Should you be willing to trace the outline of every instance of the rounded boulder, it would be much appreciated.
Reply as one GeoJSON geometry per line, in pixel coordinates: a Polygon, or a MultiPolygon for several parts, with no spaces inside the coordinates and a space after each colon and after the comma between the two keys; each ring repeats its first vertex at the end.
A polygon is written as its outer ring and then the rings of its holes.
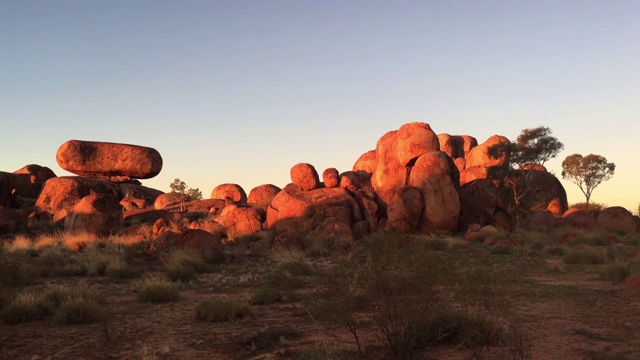
{"type": "Polygon", "coordinates": [[[290,171],[290,176],[293,184],[297,186],[304,191],[309,191],[318,188],[320,183],[318,174],[315,168],[311,164],[305,163],[300,163],[293,166],[290,171]]]}
{"type": "Polygon", "coordinates": [[[61,168],[77,175],[113,178],[132,178],[147,179],[152,178],[160,173],[163,163],[162,158],[158,151],[152,148],[135,145],[116,143],[74,140],[69,140],[60,146],[56,155],[56,159],[61,168]]]}

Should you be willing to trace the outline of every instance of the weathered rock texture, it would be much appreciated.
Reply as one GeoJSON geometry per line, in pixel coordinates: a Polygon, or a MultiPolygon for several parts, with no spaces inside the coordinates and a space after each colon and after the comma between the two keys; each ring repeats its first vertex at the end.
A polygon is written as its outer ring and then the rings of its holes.
{"type": "Polygon", "coordinates": [[[274,185],[270,184],[265,184],[256,187],[251,190],[248,197],[247,202],[253,204],[263,207],[267,207],[271,203],[273,199],[281,190],[280,188],[274,185]]]}
{"type": "Polygon", "coordinates": [[[82,231],[104,236],[108,235],[113,231],[118,229],[123,223],[122,209],[118,202],[118,198],[111,194],[104,194],[93,193],[83,198],[69,210],[64,222],[65,231],[73,232],[82,231]]]}
{"type": "Polygon", "coordinates": [[[61,168],[77,175],[90,177],[117,178],[131,179],[135,178],[146,179],[156,176],[162,170],[162,158],[157,150],[147,147],[117,143],[71,140],[60,146],[57,152],[56,159],[61,168]]]}
{"type": "Polygon", "coordinates": [[[311,164],[305,163],[300,163],[293,166],[290,171],[291,180],[294,185],[298,186],[301,190],[306,191],[312,190],[318,188],[320,183],[318,174],[315,168],[311,164]]]}
{"type": "Polygon", "coordinates": [[[597,224],[603,228],[609,231],[625,233],[637,233],[637,225],[632,214],[626,209],[622,207],[614,206],[616,207],[609,207],[599,212],[597,219],[597,224]]]}
{"type": "Polygon", "coordinates": [[[327,168],[323,173],[323,180],[325,187],[329,188],[333,188],[338,186],[339,184],[339,173],[337,169],[333,168],[327,168]]]}
{"type": "MultiPolygon", "coordinates": [[[[47,180],[36,202],[35,207],[37,212],[45,212],[54,215],[59,211],[64,209],[68,209],[78,202],[84,197],[92,193],[103,193],[112,195],[119,198],[119,189],[117,185],[109,181],[95,178],[75,177],[57,177],[47,180]]],[[[65,216],[62,216],[59,220],[65,216]]]]}
{"type": "Polygon", "coordinates": [[[40,165],[31,164],[13,172],[14,176],[14,187],[16,190],[16,195],[28,198],[36,199],[44,186],[45,183],[48,179],[56,177],[55,173],[47,167],[40,166],[40,165]]]}
{"type": "Polygon", "coordinates": [[[247,202],[247,196],[244,190],[240,185],[236,184],[227,183],[216,186],[213,190],[211,194],[211,199],[224,199],[228,197],[232,199],[234,202],[245,203],[247,202]]]}
{"type": "Polygon", "coordinates": [[[301,231],[320,238],[336,238],[349,240],[353,239],[352,225],[356,222],[361,220],[360,212],[357,203],[346,190],[339,188],[323,188],[310,191],[296,192],[286,188],[278,193],[268,208],[266,218],[266,227],[270,230],[279,232],[288,231],[301,231]]]}

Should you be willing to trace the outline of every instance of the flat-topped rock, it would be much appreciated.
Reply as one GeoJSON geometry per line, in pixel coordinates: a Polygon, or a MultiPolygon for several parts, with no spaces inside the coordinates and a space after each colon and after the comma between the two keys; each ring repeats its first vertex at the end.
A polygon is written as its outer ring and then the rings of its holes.
{"type": "Polygon", "coordinates": [[[152,148],[141,146],[117,143],[71,140],[60,146],[56,155],[56,159],[61,168],[77,175],[81,176],[107,178],[129,178],[148,179],[158,175],[162,168],[162,158],[158,151],[152,148]]]}

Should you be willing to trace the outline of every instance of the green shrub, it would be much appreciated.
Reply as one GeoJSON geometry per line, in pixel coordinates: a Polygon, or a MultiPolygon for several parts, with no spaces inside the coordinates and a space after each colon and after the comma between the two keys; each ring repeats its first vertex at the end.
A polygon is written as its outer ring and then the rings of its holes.
{"type": "Polygon", "coordinates": [[[514,246],[505,244],[498,244],[494,246],[493,246],[491,250],[491,254],[498,255],[509,255],[514,253],[514,246]]]}
{"type": "Polygon", "coordinates": [[[623,264],[612,264],[604,267],[600,272],[600,277],[604,280],[611,281],[615,283],[620,283],[624,281],[628,277],[632,274],[628,266],[623,264]]]}
{"type": "Polygon", "coordinates": [[[567,246],[555,245],[551,246],[544,249],[544,252],[546,255],[558,257],[562,257],[567,254],[568,250],[567,246]]]}
{"type": "Polygon", "coordinates": [[[424,241],[424,245],[426,250],[435,251],[447,251],[449,248],[449,244],[446,240],[438,238],[429,238],[424,241]]]}
{"type": "Polygon", "coordinates": [[[181,263],[173,263],[175,264],[168,265],[166,270],[166,274],[169,279],[173,281],[177,281],[188,282],[193,280],[197,277],[197,273],[195,269],[187,264],[181,263]]]}
{"type": "Polygon", "coordinates": [[[54,314],[54,319],[56,323],[65,325],[70,324],[89,324],[101,321],[105,318],[105,313],[102,307],[95,301],[84,298],[75,298],[64,302],[57,308],[54,314]]]}
{"type": "Polygon", "coordinates": [[[583,246],[571,249],[564,255],[563,259],[564,263],[569,264],[602,264],[606,262],[606,257],[604,253],[600,249],[586,246],[583,246]]]}
{"type": "Polygon", "coordinates": [[[251,311],[246,307],[229,300],[207,299],[199,301],[196,307],[196,319],[200,321],[215,322],[221,322],[246,319],[252,317],[251,311]]]}
{"type": "Polygon", "coordinates": [[[136,277],[139,275],[139,271],[128,264],[124,260],[120,259],[116,259],[116,260],[109,262],[106,268],[106,275],[112,278],[121,279],[128,279],[136,277]]]}
{"type": "Polygon", "coordinates": [[[5,288],[12,288],[26,286],[32,283],[34,272],[32,267],[30,264],[28,255],[21,251],[16,251],[10,252],[1,247],[0,248],[0,289],[5,288]]]}
{"type": "Polygon", "coordinates": [[[20,293],[6,306],[2,310],[0,315],[5,323],[12,324],[28,322],[40,320],[50,313],[50,309],[49,308],[42,298],[32,293],[20,293]]]}
{"type": "Polygon", "coordinates": [[[139,291],[136,296],[138,301],[146,303],[164,303],[177,301],[179,298],[179,292],[177,287],[172,283],[160,277],[151,277],[145,279],[141,282],[139,291]]]}
{"type": "Polygon", "coordinates": [[[250,300],[250,303],[254,305],[268,305],[280,302],[284,302],[284,297],[285,299],[284,293],[277,289],[270,287],[265,287],[255,294],[254,294],[250,300]]]}
{"type": "Polygon", "coordinates": [[[605,246],[610,245],[610,242],[601,234],[594,233],[596,234],[589,234],[569,240],[567,244],[571,247],[588,246],[605,246]]]}
{"type": "Polygon", "coordinates": [[[269,348],[274,348],[280,346],[282,341],[292,340],[301,338],[303,334],[301,332],[294,329],[289,326],[282,327],[268,328],[249,338],[242,343],[243,347],[252,349],[253,350],[261,350],[269,348]]]}

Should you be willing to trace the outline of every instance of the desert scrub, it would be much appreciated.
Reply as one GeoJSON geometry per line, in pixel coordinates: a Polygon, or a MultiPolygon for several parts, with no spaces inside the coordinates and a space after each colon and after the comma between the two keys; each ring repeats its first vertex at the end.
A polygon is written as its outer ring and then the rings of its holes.
{"type": "Polygon", "coordinates": [[[179,290],[172,282],[160,277],[150,277],[142,280],[139,284],[139,290],[136,297],[139,302],[148,303],[164,303],[177,301],[179,298],[179,290]]]}
{"type": "Polygon", "coordinates": [[[197,275],[208,271],[209,267],[201,255],[193,251],[178,250],[173,252],[165,262],[166,272],[168,278],[173,281],[180,281],[187,282],[195,279],[197,275]]]}
{"type": "Polygon", "coordinates": [[[599,273],[600,277],[604,280],[610,281],[614,283],[620,283],[624,281],[628,277],[632,274],[628,266],[624,264],[611,264],[604,267],[599,273]]]}
{"type": "Polygon", "coordinates": [[[285,301],[285,296],[283,292],[277,289],[270,287],[265,287],[257,292],[257,293],[253,295],[249,302],[254,305],[268,305],[285,301]]]}
{"type": "Polygon", "coordinates": [[[29,285],[32,281],[34,273],[31,263],[30,257],[28,253],[22,250],[10,251],[6,250],[4,247],[0,247],[0,289],[20,287],[29,285]]]}
{"type": "Polygon", "coordinates": [[[563,259],[564,263],[569,264],[604,264],[607,259],[603,251],[597,248],[586,246],[581,246],[576,248],[571,249],[564,255],[563,259]]]}
{"type": "Polygon", "coordinates": [[[294,329],[289,326],[279,327],[268,328],[250,337],[241,344],[245,348],[251,349],[253,351],[280,347],[284,341],[297,339],[302,337],[303,333],[294,329]]]}
{"type": "Polygon", "coordinates": [[[267,278],[267,286],[277,289],[293,289],[302,287],[308,282],[306,278],[316,273],[312,265],[302,252],[294,250],[281,250],[274,253],[274,258],[275,264],[272,271],[267,278]]]}
{"type": "Polygon", "coordinates": [[[54,314],[54,321],[58,324],[68,325],[71,324],[89,324],[101,321],[105,318],[106,314],[102,306],[97,301],[87,298],[78,297],[76,298],[72,298],[62,303],[56,310],[54,314]]]}
{"type": "Polygon", "coordinates": [[[221,322],[246,319],[251,318],[252,314],[248,308],[233,301],[216,299],[204,299],[199,301],[196,307],[196,319],[200,321],[213,322],[221,322]]]}
{"type": "Polygon", "coordinates": [[[568,250],[569,249],[565,246],[559,245],[553,245],[555,246],[551,246],[544,248],[543,253],[549,256],[560,257],[562,257],[567,254],[568,250]]]}
{"type": "Polygon", "coordinates": [[[17,295],[10,303],[3,308],[0,314],[3,321],[8,324],[12,324],[28,322],[40,320],[51,313],[51,309],[43,298],[34,293],[22,292],[17,295]]]}

